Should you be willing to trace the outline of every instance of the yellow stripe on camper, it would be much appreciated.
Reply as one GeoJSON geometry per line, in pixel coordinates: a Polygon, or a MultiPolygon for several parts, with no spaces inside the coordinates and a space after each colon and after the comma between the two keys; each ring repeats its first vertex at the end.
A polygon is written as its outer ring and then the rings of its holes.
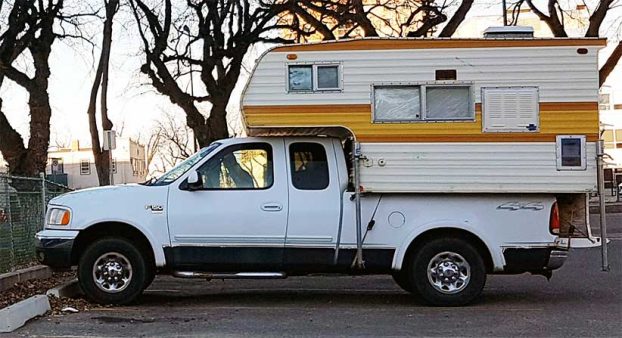
{"type": "Polygon", "coordinates": [[[380,123],[371,123],[371,107],[367,104],[343,105],[314,105],[244,106],[244,115],[249,128],[268,126],[290,127],[295,126],[332,126],[339,125],[347,127],[353,131],[359,141],[366,142],[547,142],[554,141],[557,134],[572,134],[587,135],[588,141],[598,141],[599,123],[597,102],[548,102],[540,104],[540,132],[510,133],[482,133],[482,123],[481,104],[476,104],[475,121],[445,122],[380,123]]]}

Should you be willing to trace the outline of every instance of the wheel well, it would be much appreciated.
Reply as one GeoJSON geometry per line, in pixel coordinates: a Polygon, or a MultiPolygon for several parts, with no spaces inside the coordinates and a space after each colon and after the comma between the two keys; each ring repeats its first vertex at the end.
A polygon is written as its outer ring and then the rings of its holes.
{"type": "Polygon", "coordinates": [[[489,273],[494,270],[494,266],[491,254],[487,246],[479,237],[468,231],[456,228],[439,228],[435,229],[429,230],[417,236],[410,244],[406,252],[402,266],[408,263],[407,261],[413,252],[425,242],[438,238],[444,238],[451,237],[466,240],[475,247],[480,254],[486,267],[486,271],[489,273]]]}
{"type": "Polygon", "coordinates": [[[108,237],[123,238],[136,245],[139,250],[147,259],[147,264],[155,265],[155,259],[153,251],[149,242],[145,235],[139,230],[129,224],[117,222],[106,222],[93,225],[81,231],[74,241],[71,257],[72,265],[77,265],[82,254],[88,246],[97,240],[103,238],[108,237]]]}

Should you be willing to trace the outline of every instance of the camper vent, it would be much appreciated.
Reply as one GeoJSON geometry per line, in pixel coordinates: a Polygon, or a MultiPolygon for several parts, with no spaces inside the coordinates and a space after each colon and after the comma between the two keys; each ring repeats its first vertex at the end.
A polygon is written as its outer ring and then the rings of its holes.
{"type": "Polygon", "coordinates": [[[533,27],[527,26],[503,26],[501,27],[491,27],[487,28],[484,32],[484,38],[534,38],[534,31],[533,27]]]}
{"type": "Polygon", "coordinates": [[[494,88],[482,88],[482,108],[485,132],[536,132],[539,128],[539,114],[538,91],[537,87],[496,87],[494,88]]]}

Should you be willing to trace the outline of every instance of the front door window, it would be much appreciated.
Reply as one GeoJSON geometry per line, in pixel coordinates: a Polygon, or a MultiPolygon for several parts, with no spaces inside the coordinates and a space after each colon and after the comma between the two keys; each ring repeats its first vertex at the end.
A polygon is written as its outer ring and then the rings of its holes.
{"type": "Polygon", "coordinates": [[[209,190],[233,190],[266,189],[272,186],[273,179],[272,151],[269,144],[261,143],[252,143],[232,146],[225,149],[216,155],[199,168],[198,171],[202,178],[203,188],[209,190]]]}

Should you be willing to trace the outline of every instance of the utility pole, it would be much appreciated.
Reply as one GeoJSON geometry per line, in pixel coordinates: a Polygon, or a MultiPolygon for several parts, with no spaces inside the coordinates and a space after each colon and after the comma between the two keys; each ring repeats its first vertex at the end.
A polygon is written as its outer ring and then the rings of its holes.
{"type": "Polygon", "coordinates": [[[116,147],[116,134],[114,130],[104,130],[104,142],[103,149],[108,151],[109,171],[109,179],[110,185],[114,185],[114,178],[113,161],[112,152],[116,147]]]}

